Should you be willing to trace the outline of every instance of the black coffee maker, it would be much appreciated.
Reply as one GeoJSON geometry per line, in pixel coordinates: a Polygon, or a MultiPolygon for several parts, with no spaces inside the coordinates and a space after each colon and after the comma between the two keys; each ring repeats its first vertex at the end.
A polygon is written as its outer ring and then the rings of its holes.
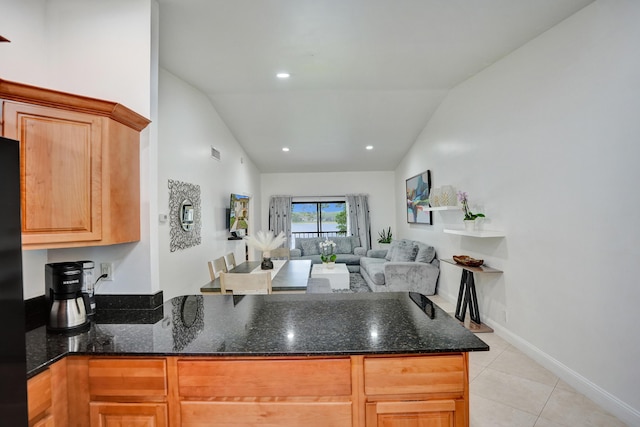
{"type": "Polygon", "coordinates": [[[82,294],[83,280],[83,264],[76,262],[62,262],[60,263],[51,263],[45,265],[45,277],[49,301],[50,311],[47,323],[47,329],[51,331],[61,332],[68,331],[76,331],[88,328],[89,324],[85,302],[82,294]]]}

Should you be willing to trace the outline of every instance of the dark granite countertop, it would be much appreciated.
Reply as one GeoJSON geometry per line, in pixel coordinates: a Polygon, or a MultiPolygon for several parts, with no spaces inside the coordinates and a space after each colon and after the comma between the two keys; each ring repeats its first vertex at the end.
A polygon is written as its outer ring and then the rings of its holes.
{"type": "Polygon", "coordinates": [[[419,294],[402,292],[387,293],[329,294],[282,294],[241,296],[223,295],[201,295],[177,297],[164,303],[163,318],[155,323],[140,323],[133,310],[130,317],[124,310],[112,319],[99,312],[88,331],[69,336],[50,333],[42,326],[27,333],[27,368],[29,378],[39,373],[52,363],[70,354],[86,355],[165,356],[179,355],[202,356],[302,356],[380,354],[413,354],[451,352],[486,351],[490,347],[466,329],[427,298],[419,294]]]}

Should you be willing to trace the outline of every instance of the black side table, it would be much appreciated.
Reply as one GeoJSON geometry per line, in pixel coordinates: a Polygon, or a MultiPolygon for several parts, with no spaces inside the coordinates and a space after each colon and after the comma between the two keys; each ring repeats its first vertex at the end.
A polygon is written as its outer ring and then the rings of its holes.
{"type": "Polygon", "coordinates": [[[485,266],[475,267],[465,266],[457,263],[451,259],[442,259],[441,261],[458,267],[463,269],[461,278],[460,285],[456,307],[455,317],[469,329],[474,332],[494,332],[491,328],[481,322],[474,279],[474,273],[502,273],[502,271],[485,266]],[[465,322],[467,307],[469,308],[470,318],[471,322],[465,322]]]}

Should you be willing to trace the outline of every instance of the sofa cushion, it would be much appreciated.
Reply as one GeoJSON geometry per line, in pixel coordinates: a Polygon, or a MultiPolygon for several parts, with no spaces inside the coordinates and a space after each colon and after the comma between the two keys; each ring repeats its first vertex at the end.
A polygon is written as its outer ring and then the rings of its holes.
{"type": "Polygon", "coordinates": [[[376,285],[380,286],[385,284],[384,268],[386,261],[384,258],[375,258],[363,257],[360,261],[360,265],[361,271],[365,270],[369,277],[372,282],[376,285]]]}
{"type": "Polygon", "coordinates": [[[356,255],[352,254],[337,254],[336,263],[344,263],[348,265],[360,265],[361,256],[356,255]]]}
{"type": "Polygon", "coordinates": [[[336,244],[335,251],[335,253],[346,254],[348,254],[353,253],[352,242],[350,237],[334,237],[333,240],[336,244]]]}
{"type": "Polygon", "coordinates": [[[307,239],[300,241],[303,256],[318,255],[320,254],[320,250],[318,242],[316,239],[311,239],[305,240],[307,239]]]}
{"type": "Polygon", "coordinates": [[[361,256],[366,256],[367,254],[367,249],[363,247],[354,247],[354,252],[353,250],[354,255],[361,256]]]}
{"type": "Polygon", "coordinates": [[[361,247],[361,245],[360,240],[358,236],[350,236],[351,243],[352,249],[352,253],[355,249],[356,248],[361,247]]]}
{"type": "Polygon", "coordinates": [[[393,248],[390,261],[395,262],[414,262],[416,258],[418,251],[418,247],[414,241],[405,240],[403,239],[397,243],[397,245],[393,248]]]}
{"type": "Polygon", "coordinates": [[[421,242],[415,242],[418,248],[418,251],[414,262],[418,262],[431,263],[435,256],[435,247],[427,245],[421,242]]]}

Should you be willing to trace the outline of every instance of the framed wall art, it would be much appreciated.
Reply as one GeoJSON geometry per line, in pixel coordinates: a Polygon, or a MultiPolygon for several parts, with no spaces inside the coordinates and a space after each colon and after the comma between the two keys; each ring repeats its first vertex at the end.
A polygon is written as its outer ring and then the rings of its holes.
{"type": "Polygon", "coordinates": [[[432,224],[432,211],[428,210],[431,185],[430,172],[431,171],[427,170],[418,175],[411,177],[406,180],[406,193],[407,215],[407,223],[432,224]]]}

